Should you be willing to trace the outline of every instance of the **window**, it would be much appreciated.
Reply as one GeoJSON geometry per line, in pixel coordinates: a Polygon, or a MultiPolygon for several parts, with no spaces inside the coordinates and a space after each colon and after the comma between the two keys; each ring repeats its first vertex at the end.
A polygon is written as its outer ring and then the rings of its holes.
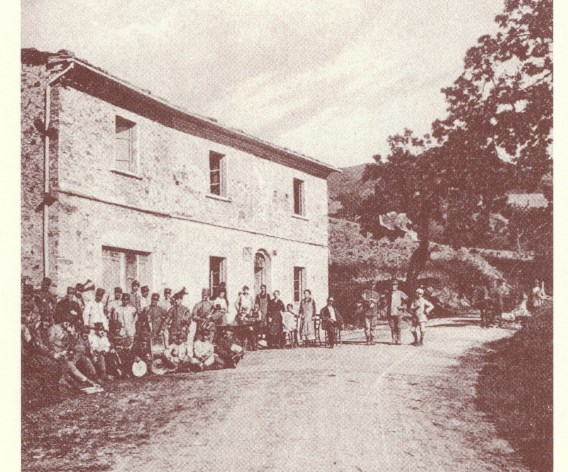
{"type": "Polygon", "coordinates": [[[116,170],[132,173],[136,172],[135,134],[136,123],[130,121],[117,115],[115,121],[115,127],[116,145],[114,166],[116,170]]]}
{"type": "Polygon", "coordinates": [[[222,282],[226,283],[226,259],[221,257],[210,257],[210,266],[209,270],[210,276],[210,296],[216,296],[218,287],[222,282]]]}
{"type": "Polygon", "coordinates": [[[302,295],[305,288],[305,268],[301,267],[294,267],[294,302],[298,302],[302,299],[302,295]]]}
{"type": "Polygon", "coordinates": [[[304,192],[304,181],[298,179],[294,179],[293,183],[294,187],[294,213],[297,215],[305,215],[304,192]]]}
{"type": "Polygon", "coordinates": [[[226,197],[227,193],[226,188],[226,160],[224,155],[216,152],[210,151],[209,155],[210,177],[210,194],[226,197]]]}
{"type": "Polygon", "coordinates": [[[150,253],[133,251],[103,246],[103,287],[109,293],[116,287],[120,287],[126,291],[130,291],[132,280],[138,280],[142,286],[147,285],[151,286],[152,278],[150,260],[150,253]]]}

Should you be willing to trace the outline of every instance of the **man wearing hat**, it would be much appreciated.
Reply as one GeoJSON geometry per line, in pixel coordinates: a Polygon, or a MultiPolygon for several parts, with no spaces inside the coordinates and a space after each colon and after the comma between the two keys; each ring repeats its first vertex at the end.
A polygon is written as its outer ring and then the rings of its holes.
{"type": "Polygon", "coordinates": [[[166,313],[172,306],[172,302],[173,300],[171,299],[172,289],[170,288],[165,288],[163,293],[164,297],[162,301],[160,301],[159,305],[166,313]]]}
{"type": "Polygon", "coordinates": [[[424,291],[421,287],[416,290],[416,296],[409,308],[412,315],[412,325],[411,329],[414,339],[413,345],[422,347],[424,338],[426,324],[428,319],[427,315],[434,309],[434,305],[424,298],[424,291]],[[420,333],[420,337],[418,337],[418,332],[420,333]]]}
{"type": "Polygon", "coordinates": [[[140,284],[137,280],[133,280],[131,284],[130,302],[128,303],[135,308],[137,312],[141,312],[141,296],[139,293],[140,284]]]}
{"type": "Polygon", "coordinates": [[[115,311],[116,315],[116,320],[120,325],[120,329],[119,336],[128,339],[127,345],[131,345],[135,334],[136,309],[130,304],[130,294],[126,293],[122,293],[121,304],[115,311]]]}
{"type": "Polygon", "coordinates": [[[211,335],[211,329],[213,329],[213,335],[214,333],[214,323],[210,323],[213,310],[213,303],[209,299],[209,292],[207,288],[203,288],[201,292],[201,301],[196,304],[195,305],[192,312],[192,316],[193,322],[197,323],[197,331],[200,332],[206,324],[208,330],[211,335]]]}
{"type": "Polygon", "coordinates": [[[75,297],[76,291],[74,287],[69,286],[67,289],[66,296],[57,303],[54,314],[54,323],[59,324],[65,319],[71,319],[73,324],[77,330],[83,326],[82,309],[75,297]]]}
{"type": "Polygon", "coordinates": [[[94,328],[95,323],[103,323],[104,329],[108,331],[108,318],[105,312],[105,309],[103,301],[105,290],[101,288],[97,288],[95,294],[95,299],[87,303],[84,310],[83,315],[83,321],[85,326],[92,328],[94,328]]]}
{"type": "Polygon", "coordinates": [[[160,332],[160,328],[163,321],[165,317],[167,312],[161,307],[159,301],[160,297],[159,293],[152,293],[151,298],[150,304],[143,312],[147,313],[146,315],[150,325],[151,337],[151,343],[154,345],[158,345],[165,344],[160,332]]]}
{"type": "Polygon", "coordinates": [[[174,304],[167,313],[160,329],[160,333],[167,329],[168,335],[168,343],[175,343],[175,339],[182,337],[186,342],[188,339],[188,334],[191,321],[191,314],[188,308],[182,304],[185,289],[183,289],[173,296],[174,304]]]}
{"type": "Polygon", "coordinates": [[[388,293],[387,304],[387,319],[391,331],[392,343],[397,345],[401,345],[401,324],[403,312],[403,305],[409,300],[406,294],[398,289],[398,282],[395,278],[392,282],[391,289],[388,293]]]}
{"type": "Polygon", "coordinates": [[[379,293],[372,288],[363,292],[363,301],[362,308],[364,320],[366,340],[366,344],[374,344],[374,334],[376,322],[378,315],[378,309],[379,293]]]}
{"type": "Polygon", "coordinates": [[[106,312],[108,317],[111,318],[114,311],[121,305],[122,291],[121,287],[115,287],[114,290],[114,299],[108,298],[106,306],[106,312]]]}

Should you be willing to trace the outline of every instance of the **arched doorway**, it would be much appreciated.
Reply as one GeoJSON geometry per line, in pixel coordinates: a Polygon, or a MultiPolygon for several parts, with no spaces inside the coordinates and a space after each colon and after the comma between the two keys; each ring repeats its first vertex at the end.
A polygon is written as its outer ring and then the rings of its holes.
{"type": "Polygon", "coordinates": [[[260,289],[261,285],[266,285],[269,292],[270,290],[270,257],[267,251],[261,249],[256,252],[254,262],[254,276],[255,284],[254,289],[256,294],[260,293],[260,289]]]}

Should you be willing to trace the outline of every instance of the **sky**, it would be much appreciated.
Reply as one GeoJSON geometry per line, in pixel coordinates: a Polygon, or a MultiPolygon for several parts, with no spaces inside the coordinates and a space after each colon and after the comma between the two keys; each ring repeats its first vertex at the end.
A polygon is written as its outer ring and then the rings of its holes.
{"type": "Polygon", "coordinates": [[[445,115],[445,103],[441,89],[452,84],[462,71],[464,55],[480,36],[495,31],[494,17],[502,10],[503,0],[286,0],[167,0],[22,0],[22,46],[55,52],[67,48],[80,58],[194,113],[213,118],[226,125],[339,167],[371,162],[373,154],[386,154],[388,136],[409,128],[419,133],[428,132],[432,121],[445,115]]]}

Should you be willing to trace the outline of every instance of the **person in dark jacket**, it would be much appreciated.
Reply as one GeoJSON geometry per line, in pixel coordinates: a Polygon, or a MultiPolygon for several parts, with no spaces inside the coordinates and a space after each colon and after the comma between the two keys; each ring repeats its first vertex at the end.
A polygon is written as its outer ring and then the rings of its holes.
{"type": "Polygon", "coordinates": [[[268,322],[269,346],[272,348],[278,348],[282,347],[283,337],[283,328],[282,326],[283,322],[282,313],[286,311],[285,304],[279,299],[280,293],[277,289],[273,294],[273,299],[269,301],[268,310],[268,322]]]}
{"type": "Polygon", "coordinates": [[[321,310],[320,314],[322,321],[322,325],[323,329],[327,331],[327,336],[330,348],[333,348],[335,344],[335,332],[336,328],[340,328],[343,324],[343,320],[339,312],[334,306],[334,297],[328,297],[327,301],[327,305],[321,310]]]}

